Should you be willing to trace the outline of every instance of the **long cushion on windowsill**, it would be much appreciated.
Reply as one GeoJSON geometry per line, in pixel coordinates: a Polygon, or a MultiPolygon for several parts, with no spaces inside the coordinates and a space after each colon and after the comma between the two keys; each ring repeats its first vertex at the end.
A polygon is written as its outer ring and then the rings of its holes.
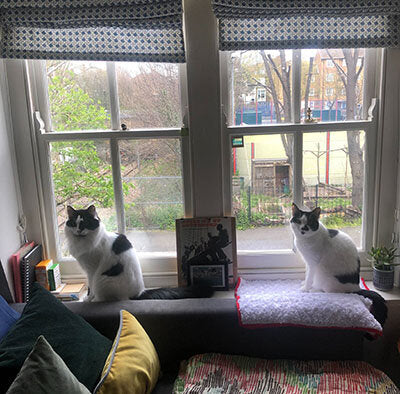
{"type": "Polygon", "coordinates": [[[246,280],[240,277],[235,293],[239,321],[242,326],[247,328],[293,326],[297,327],[347,329],[364,331],[375,336],[382,336],[382,327],[370,312],[372,301],[358,294],[344,293],[317,293],[301,292],[301,280],[246,280]]]}
{"type": "Polygon", "coordinates": [[[110,340],[102,335],[82,318],[72,312],[40,285],[35,283],[33,287],[30,301],[26,304],[21,317],[10,330],[0,343],[0,393],[5,392],[19,371],[39,336],[43,335],[57,354],[62,358],[65,363],[78,380],[82,383],[92,392],[100,377],[101,372],[112,344],[110,340]]]}

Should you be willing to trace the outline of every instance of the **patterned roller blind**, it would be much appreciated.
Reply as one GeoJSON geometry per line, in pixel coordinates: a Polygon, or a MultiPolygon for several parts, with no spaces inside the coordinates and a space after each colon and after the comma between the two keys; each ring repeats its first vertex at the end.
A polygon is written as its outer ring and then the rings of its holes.
{"type": "Polygon", "coordinates": [[[223,0],[212,0],[214,12],[219,20],[220,50],[312,48],[387,47],[400,47],[400,1],[391,0],[368,1],[364,0],[223,0]]]}
{"type": "Polygon", "coordinates": [[[0,4],[0,57],[7,58],[46,59],[130,61],[172,62],[185,62],[182,26],[182,1],[169,0],[2,0],[0,4]]]}

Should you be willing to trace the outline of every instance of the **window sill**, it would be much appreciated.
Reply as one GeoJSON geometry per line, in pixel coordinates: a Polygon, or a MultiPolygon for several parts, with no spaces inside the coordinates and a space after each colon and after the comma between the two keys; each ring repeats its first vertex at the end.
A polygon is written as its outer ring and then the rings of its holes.
{"type": "Polygon", "coordinates": [[[400,301],[400,288],[395,286],[392,290],[388,291],[383,291],[375,289],[373,285],[372,281],[366,281],[366,283],[369,289],[376,292],[382,296],[385,300],[389,302],[392,301],[400,301]]]}

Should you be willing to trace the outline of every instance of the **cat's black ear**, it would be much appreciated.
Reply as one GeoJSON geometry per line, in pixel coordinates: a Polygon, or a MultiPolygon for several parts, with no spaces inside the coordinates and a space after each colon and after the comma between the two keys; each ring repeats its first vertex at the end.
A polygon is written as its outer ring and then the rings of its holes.
{"type": "Polygon", "coordinates": [[[321,209],[320,207],[316,207],[311,213],[312,215],[318,219],[320,217],[321,209]]]}
{"type": "Polygon", "coordinates": [[[292,216],[295,216],[301,214],[301,211],[300,210],[295,203],[292,203],[292,216]]]}
{"type": "Polygon", "coordinates": [[[92,215],[93,217],[97,217],[97,214],[96,209],[94,205],[92,205],[87,208],[88,213],[92,215]]]}
{"type": "Polygon", "coordinates": [[[76,212],[71,206],[67,206],[67,213],[69,218],[73,218],[74,217],[76,212]]]}

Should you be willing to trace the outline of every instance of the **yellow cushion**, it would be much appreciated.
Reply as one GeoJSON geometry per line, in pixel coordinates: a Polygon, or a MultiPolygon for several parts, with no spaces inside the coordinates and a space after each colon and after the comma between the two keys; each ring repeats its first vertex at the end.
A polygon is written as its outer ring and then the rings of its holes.
{"type": "Polygon", "coordinates": [[[125,310],[121,310],[120,315],[120,325],[119,330],[107,359],[101,375],[101,379],[94,392],[100,394],[133,393],[138,394],[150,393],[154,388],[157,382],[160,371],[160,362],[155,348],[148,335],[135,317],[125,310]]]}

